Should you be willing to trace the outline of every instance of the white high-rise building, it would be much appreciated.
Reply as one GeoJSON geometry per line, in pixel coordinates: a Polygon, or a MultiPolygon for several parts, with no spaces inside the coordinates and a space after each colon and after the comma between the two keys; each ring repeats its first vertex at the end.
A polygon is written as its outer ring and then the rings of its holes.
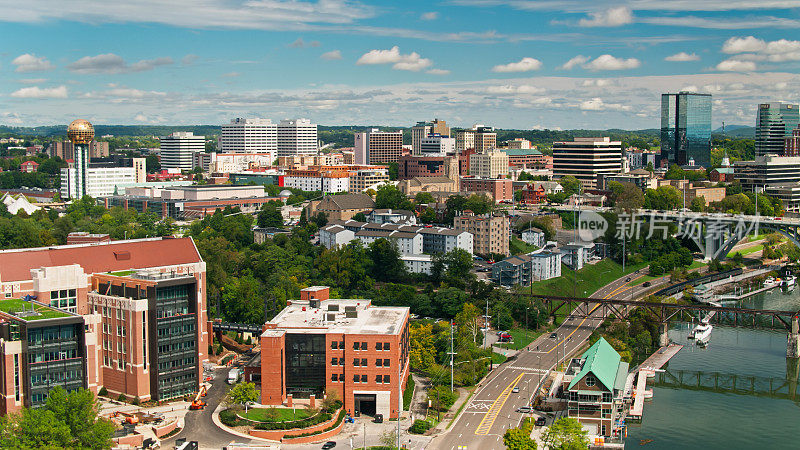
{"type": "Polygon", "coordinates": [[[89,167],[84,169],[86,173],[81,173],[81,166],[73,163],[61,170],[60,196],[64,199],[76,199],[86,195],[96,198],[105,197],[124,193],[126,187],[146,182],[146,158],[133,158],[131,167],[89,167]]]}
{"type": "Polygon", "coordinates": [[[447,136],[435,135],[429,135],[429,136],[422,138],[420,142],[420,156],[450,156],[455,155],[456,149],[456,140],[447,136]]]}
{"type": "Polygon", "coordinates": [[[183,170],[192,170],[195,158],[195,153],[205,152],[205,136],[196,136],[191,132],[175,132],[170,135],[160,138],[160,146],[161,168],[175,168],[183,170]]]}
{"type": "Polygon", "coordinates": [[[239,118],[235,118],[228,124],[221,125],[220,147],[221,153],[263,153],[270,154],[273,160],[277,155],[277,125],[272,123],[270,119],[252,118],[254,119],[239,118]]]}
{"type": "Polygon", "coordinates": [[[318,149],[317,132],[317,125],[310,122],[310,120],[301,118],[302,119],[282,120],[277,126],[277,148],[278,156],[313,155],[317,154],[318,149]]]}

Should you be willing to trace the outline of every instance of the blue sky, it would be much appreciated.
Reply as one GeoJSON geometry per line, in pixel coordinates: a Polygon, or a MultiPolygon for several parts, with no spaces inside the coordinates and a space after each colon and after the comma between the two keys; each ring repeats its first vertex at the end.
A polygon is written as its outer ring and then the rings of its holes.
{"type": "Polygon", "coordinates": [[[306,117],[324,125],[409,125],[438,116],[459,127],[479,122],[505,128],[658,128],[660,94],[684,89],[714,94],[714,127],[721,123],[754,125],[756,104],[771,101],[799,102],[800,91],[800,0],[635,0],[625,1],[529,0],[361,1],[339,0],[142,0],[110,1],[0,0],[0,123],[11,125],[62,124],[81,116],[99,124],[219,124],[235,117],[306,117]]]}

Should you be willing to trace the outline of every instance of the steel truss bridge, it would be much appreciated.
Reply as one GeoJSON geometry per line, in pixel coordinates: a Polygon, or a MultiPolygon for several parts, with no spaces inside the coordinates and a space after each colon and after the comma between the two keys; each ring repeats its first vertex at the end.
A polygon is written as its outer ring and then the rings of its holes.
{"type": "Polygon", "coordinates": [[[610,299],[582,298],[520,294],[524,297],[541,300],[546,307],[549,315],[553,316],[557,313],[566,311],[579,318],[587,318],[591,316],[627,320],[634,309],[641,308],[650,312],[658,319],[661,324],[666,324],[671,320],[681,318],[697,318],[699,314],[714,312],[711,322],[726,325],[760,328],[784,329],[792,332],[792,322],[797,320],[800,311],[767,310],[697,304],[683,304],[650,302],[630,300],[610,299]]]}
{"type": "Polygon", "coordinates": [[[665,371],[656,373],[653,386],[719,393],[728,393],[761,397],[784,399],[800,404],[800,396],[797,391],[798,383],[798,360],[787,361],[787,374],[785,378],[724,373],[712,371],[674,370],[667,367],[665,371]]]}

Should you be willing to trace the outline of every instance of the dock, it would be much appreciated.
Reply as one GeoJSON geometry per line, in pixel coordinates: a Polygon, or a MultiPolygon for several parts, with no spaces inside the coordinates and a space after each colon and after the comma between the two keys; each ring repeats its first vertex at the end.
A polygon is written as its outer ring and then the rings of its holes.
{"type": "Polygon", "coordinates": [[[661,348],[645,360],[638,368],[639,371],[648,370],[652,371],[660,369],[683,348],[683,345],[674,343],[661,348]]]}
{"type": "Polygon", "coordinates": [[[764,292],[780,287],[779,283],[777,285],[766,286],[753,290],[742,293],[738,295],[734,294],[721,294],[716,296],[717,301],[738,301],[760,293],[764,292]]]}
{"type": "Polygon", "coordinates": [[[633,394],[633,403],[629,409],[628,416],[631,420],[636,421],[641,420],[646,394],[646,386],[647,378],[654,376],[656,371],[658,371],[673,357],[683,348],[683,345],[673,343],[669,345],[661,348],[645,360],[638,368],[636,372],[630,374],[626,382],[625,391],[624,395],[629,394],[629,389],[631,389],[635,378],[636,386],[633,394]]]}
{"type": "Polygon", "coordinates": [[[628,416],[634,420],[640,420],[642,416],[645,396],[646,385],[646,381],[649,374],[654,372],[650,370],[640,369],[637,376],[636,390],[634,396],[634,402],[631,408],[630,408],[628,416]]]}

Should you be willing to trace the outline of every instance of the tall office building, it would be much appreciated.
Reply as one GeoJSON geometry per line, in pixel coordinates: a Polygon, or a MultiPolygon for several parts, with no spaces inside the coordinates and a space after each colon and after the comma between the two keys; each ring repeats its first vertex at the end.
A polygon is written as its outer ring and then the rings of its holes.
{"type": "Polygon", "coordinates": [[[621,141],[610,141],[609,137],[597,138],[574,138],[574,142],[553,142],[553,174],[556,178],[571,176],[577,178],[585,189],[594,189],[598,186],[598,174],[616,174],[622,171],[622,157],[621,141]]]}
{"type": "Polygon", "coordinates": [[[160,155],[162,168],[175,168],[183,170],[192,170],[195,157],[195,153],[205,152],[205,136],[196,136],[191,132],[175,132],[170,135],[160,138],[160,155]]]}
{"type": "Polygon", "coordinates": [[[469,175],[482,178],[489,178],[494,179],[504,177],[509,173],[509,158],[507,153],[497,150],[490,150],[483,153],[476,153],[469,155],[469,175]]]}
{"type": "Polygon", "coordinates": [[[784,143],[784,156],[800,156],[800,125],[796,129],[792,130],[791,136],[785,138],[784,143]]]}
{"type": "Polygon", "coordinates": [[[470,129],[457,130],[455,134],[456,142],[456,151],[461,152],[471,149],[474,149],[476,153],[484,153],[491,149],[496,148],[496,133],[493,127],[476,124],[470,129]]]}
{"type": "Polygon", "coordinates": [[[445,120],[435,119],[431,122],[419,122],[414,126],[412,128],[412,155],[421,156],[421,143],[422,139],[427,137],[432,134],[437,134],[441,136],[450,136],[450,129],[447,125],[445,120]]]}
{"type": "Polygon", "coordinates": [[[398,162],[402,152],[402,131],[388,132],[381,131],[377,129],[373,129],[365,133],[356,133],[354,139],[354,155],[356,164],[368,164],[398,162]]]}
{"type": "Polygon", "coordinates": [[[312,123],[307,119],[301,118],[299,119],[291,119],[282,120],[277,126],[277,148],[278,156],[312,155],[317,154],[318,149],[317,132],[317,125],[312,123]]]}
{"type": "Polygon", "coordinates": [[[785,144],[785,139],[792,137],[792,132],[800,123],[800,115],[797,104],[791,104],[775,102],[776,103],[769,103],[759,104],[755,134],[755,155],[759,156],[769,154],[784,156],[785,144]]]}
{"type": "Polygon", "coordinates": [[[220,149],[222,153],[263,153],[270,154],[273,159],[277,156],[277,125],[272,123],[270,119],[253,118],[255,119],[235,118],[228,124],[223,124],[221,128],[220,145],[220,149]]]}
{"type": "Polygon", "coordinates": [[[661,113],[661,160],[667,160],[670,164],[687,165],[691,159],[696,165],[709,167],[711,163],[711,95],[685,92],[674,94],[662,94],[661,113]]]}
{"type": "Polygon", "coordinates": [[[444,136],[437,134],[430,134],[421,140],[420,145],[420,156],[451,156],[455,155],[455,139],[448,136],[444,136]]]}

